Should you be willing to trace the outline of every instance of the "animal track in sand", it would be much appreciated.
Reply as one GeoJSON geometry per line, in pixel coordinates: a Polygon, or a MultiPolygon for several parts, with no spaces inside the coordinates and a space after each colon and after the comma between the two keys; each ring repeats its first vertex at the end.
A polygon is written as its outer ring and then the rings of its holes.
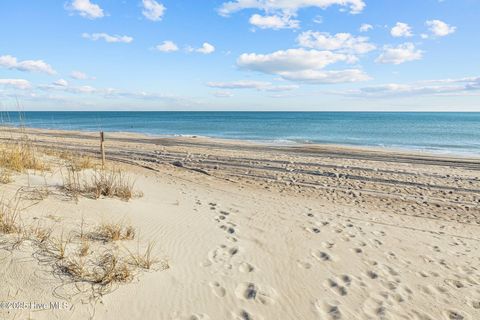
{"type": "Polygon", "coordinates": [[[225,296],[226,292],[226,290],[219,284],[221,283],[215,282],[210,282],[209,285],[212,290],[212,291],[216,296],[221,298],[225,296]]]}
{"type": "Polygon", "coordinates": [[[277,295],[275,290],[271,288],[261,287],[261,289],[258,285],[249,282],[245,282],[238,285],[235,291],[235,295],[240,299],[248,301],[255,301],[265,305],[275,304],[276,295],[277,295]]]}

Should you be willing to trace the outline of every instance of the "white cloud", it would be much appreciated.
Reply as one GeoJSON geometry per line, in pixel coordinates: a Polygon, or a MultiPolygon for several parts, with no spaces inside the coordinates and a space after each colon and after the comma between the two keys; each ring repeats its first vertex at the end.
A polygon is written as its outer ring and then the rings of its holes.
{"type": "Polygon", "coordinates": [[[73,71],[70,73],[70,77],[77,80],[81,80],[94,79],[93,77],[89,77],[88,75],[83,72],[79,71],[73,71]]]}
{"type": "Polygon", "coordinates": [[[291,16],[285,15],[267,15],[263,16],[258,14],[253,14],[249,20],[250,24],[262,29],[272,29],[276,30],[281,29],[292,29],[299,28],[299,21],[297,20],[291,19],[291,16]]]}
{"type": "Polygon", "coordinates": [[[153,0],[142,0],[143,7],[142,14],[148,19],[152,21],[160,21],[162,18],[164,14],[166,9],[164,5],[153,0]]]}
{"type": "Polygon", "coordinates": [[[348,33],[338,33],[334,35],[330,35],[329,33],[323,32],[306,31],[302,33],[296,38],[300,46],[315,49],[328,50],[361,54],[367,53],[377,48],[374,45],[368,42],[369,38],[367,37],[356,37],[348,33]]]}
{"type": "Polygon", "coordinates": [[[174,52],[179,50],[178,46],[173,42],[171,41],[163,41],[163,43],[159,45],[156,46],[155,49],[162,52],[174,52]]]}
{"type": "Polygon", "coordinates": [[[104,11],[99,5],[91,3],[90,0],[73,0],[68,7],[71,10],[78,12],[79,15],[86,18],[93,19],[104,17],[104,11]]]}
{"type": "Polygon", "coordinates": [[[360,32],[368,32],[368,31],[373,29],[373,26],[370,24],[365,23],[361,25],[359,29],[360,32]]]}
{"type": "Polygon", "coordinates": [[[64,79],[60,79],[55,81],[54,80],[53,85],[63,87],[68,87],[69,85],[68,81],[67,81],[64,79]]]}
{"type": "Polygon", "coordinates": [[[8,69],[15,70],[31,72],[35,72],[46,73],[52,75],[57,72],[48,64],[41,60],[28,60],[18,61],[17,58],[9,55],[5,55],[0,57],[0,66],[8,69]]]}
{"type": "Polygon", "coordinates": [[[83,33],[82,36],[83,38],[93,40],[91,41],[103,40],[109,43],[131,43],[133,40],[133,38],[129,36],[110,35],[105,33],[92,33],[94,34],[83,33]]]}
{"type": "Polygon", "coordinates": [[[292,72],[287,72],[282,75],[282,77],[288,80],[308,83],[315,84],[327,84],[344,83],[366,81],[372,79],[363,71],[359,69],[347,69],[345,70],[336,70],[332,71],[316,70],[304,70],[292,72]]]}
{"type": "Polygon", "coordinates": [[[213,92],[213,95],[218,98],[229,98],[234,96],[232,92],[228,91],[223,91],[224,90],[220,91],[217,91],[213,92]]]}
{"type": "Polygon", "coordinates": [[[244,53],[237,59],[237,64],[240,68],[279,76],[287,80],[312,83],[333,83],[363,81],[370,78],[359,69],[352,69],[336,71],[328,71],[320,70],[327,66],[338,62],[353,63],[357,61],[356,56],[340,53],[336,53],[329,51],[325,51],[298,49],[290,49],[273,52],[269,54],[244,53]]]}
{"type": "Polygon", "coordinates": [[[352,14],[360,13],[364,8],[366,6],[364,0],[233,0],[222,4],[218,11],[221,15],[226,16],[245,9],[257,9],[268,13],[269,12],[279,11],[288,14],[293,15],[300,9],[308,7],[315,7],[325,9],[333,5],[337,5],[349,8],[352,14]]]}
{"type": "Polygon", "coordinates": [[[323,22],[323,17],[319,15],[317,15],[313,20],[314,23],[318,24],[322,24],[323,22]]]}
{"type": "Polygon", "coordinates": [[[210,54],[214,52],[215,51],[215,47],[212,45],[206,42],[204,43],[203,43],[202,47],[195,50],[196,52],[204,54],[210,54]]]}
{"type": "Polygon", "coordinates": [[[214,88],[223,89],[253,89],[261,91],[270,91],[275,92],[286,91],[290,91],[298,88],[298,85],[274,85],[270,82],[247,80],[238,80],[240,81],[224,82],[208,82],[207,86],[214,88]]]}
{"type": "Polygon", "coordinates": [[[21,89],[23,90],[32,88],[30,82],[24,79],[0,79],[0,85],[6,86],[8,87],[12,87],[16,89],[21,89]]]}
{"type": "Polygon", "coordinates": [[[455,32],[456,31],[456,27],[451,26],[444,22],[440,20],[430,20],[426,22],[426,24],[433,35],[440,37],[446,36],[455,32]]]}
{"type": "Polygon", "coordinates": [[[384,46],[383,51],[379,57],[376,60],[377,63],[396,64],[401,64],[409,61],[420,60],[423,55],[423,50],[416,50],[414,43],[406,43],[398,45],[397,47],[388,46],[384,46]]]}
{"type": "Polygon", "coordinates": [[[413,36],[412,31],[412,29],[408,24],[400,22],[397,22],[395,26],[392,28],[390,32],[393,37],[409,37],[413,36]]]}
{"type": "Polygon", "coordinates": [[[435,95],[447,95],[451,94],[455,95],[461,93],[467,93],[476,90],[480,90],[480,77],[472,78],[448,79],[423,81],[407,84],[392,83],[365,87],[336,93],[341,95],[362,97],[369,98],[380,98],[396,96],[435,95]]]}

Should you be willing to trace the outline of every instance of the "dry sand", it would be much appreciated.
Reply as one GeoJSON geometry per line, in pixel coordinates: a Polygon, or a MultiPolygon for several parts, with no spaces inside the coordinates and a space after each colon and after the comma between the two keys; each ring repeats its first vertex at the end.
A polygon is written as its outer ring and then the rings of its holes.
{"type": "MultiPolygon", "coordinates": [[[[168,259],[169,269],[142,272],[130,283],[118,285],[104,296],[89,300],[87,295],[77,293],[72,286],[53,274],[49,265],[38,261],[34,250],[27,244],[15,250],[0,249],[0,301],[68,302],[64,310],[0,310],[0,319],[276,319],[480,319],[480,158],[458,158],[393,151],[326,146],[269,146],[237,141],[226,141],[201,138],[157,138],[121,133],[107,135],[107,160],[121,162],[136,182],[135,187],[145,195],[127,202],[121,200],[80,198],[78,202],[67,199],[58,191],[51,192],[45,199],[25,196],[22,220],[54,225],[56,230],[78,226],[82,218],[90,224],[106,221],[129,221],[136,229],[139,244],[151,240],[156,241],[155,256],[168,259]]],[[[98,134],[27,129],[27,133],[37,146],[97,154],[98,134]]],[[[0,186],[4,198],[10,198],[20,187],[26,193],[46,185],[57,191],[63,180],[55,168],[46,173],[16,174],[14,182],[0,186]]],[[[20,137],[21,132],[3,129],[0,133],[1,141],[10,142],[20,137]]]]}

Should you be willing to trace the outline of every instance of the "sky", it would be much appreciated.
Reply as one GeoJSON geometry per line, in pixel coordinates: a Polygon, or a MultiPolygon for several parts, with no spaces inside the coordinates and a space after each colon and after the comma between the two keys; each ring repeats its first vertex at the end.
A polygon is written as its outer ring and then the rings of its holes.
{"type": "Polygon", "coordinates": [[[138,110],[351,111],[480,111],[480,0],[201,0],[0,0],[0,107],[4,109],[43,110],[138,110]]]}

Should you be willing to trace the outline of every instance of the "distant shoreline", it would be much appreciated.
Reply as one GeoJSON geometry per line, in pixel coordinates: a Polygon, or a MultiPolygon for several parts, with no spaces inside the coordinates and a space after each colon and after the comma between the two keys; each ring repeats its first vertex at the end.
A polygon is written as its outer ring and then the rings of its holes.
{"type": "MultiPolygon", "coordinates": [[[[108,144],[110,138],[115,144],[118,141],[128,141],[130,144],[136,142],[149,144],[165,143],[169,145],[190,145],[193,147],[201,146],[203,147],[207,146],[239,150],[243,148],[257,150],[260,152],[263,150],[273,150],[281,152],[290,152],[303,154],[308,153],[313,156],[317,153],[324,155],[330,153],[335,154],[342,153],[350,155],[353,154],[360,154],[368,159],[373,155],[378,155],[385,156],[389,158],[397,156],[418,159],[444,160],[453,161],[471,161],[478,162],[480,167],[480,155],[472,154],[439,153],[409,149],[389,147],[335,144],[307,143],[274,143],[266,141],[221,138],[192,135],[162,135],[148,134],[137,132],[120,131],[112,132],[105,132],[108,144]]],[[[91,139],[95,141],[100,131],[76,130],[50,129],[26,127],[22,128],[0,125],[0,132],[2,135],[11,131],[17,134],[23,129],[29,135],[50,137],[56,139],[71,138],[91,139]]],[[[0,136],[1,141],[6,139],[2,136],[0,136]]]]}

